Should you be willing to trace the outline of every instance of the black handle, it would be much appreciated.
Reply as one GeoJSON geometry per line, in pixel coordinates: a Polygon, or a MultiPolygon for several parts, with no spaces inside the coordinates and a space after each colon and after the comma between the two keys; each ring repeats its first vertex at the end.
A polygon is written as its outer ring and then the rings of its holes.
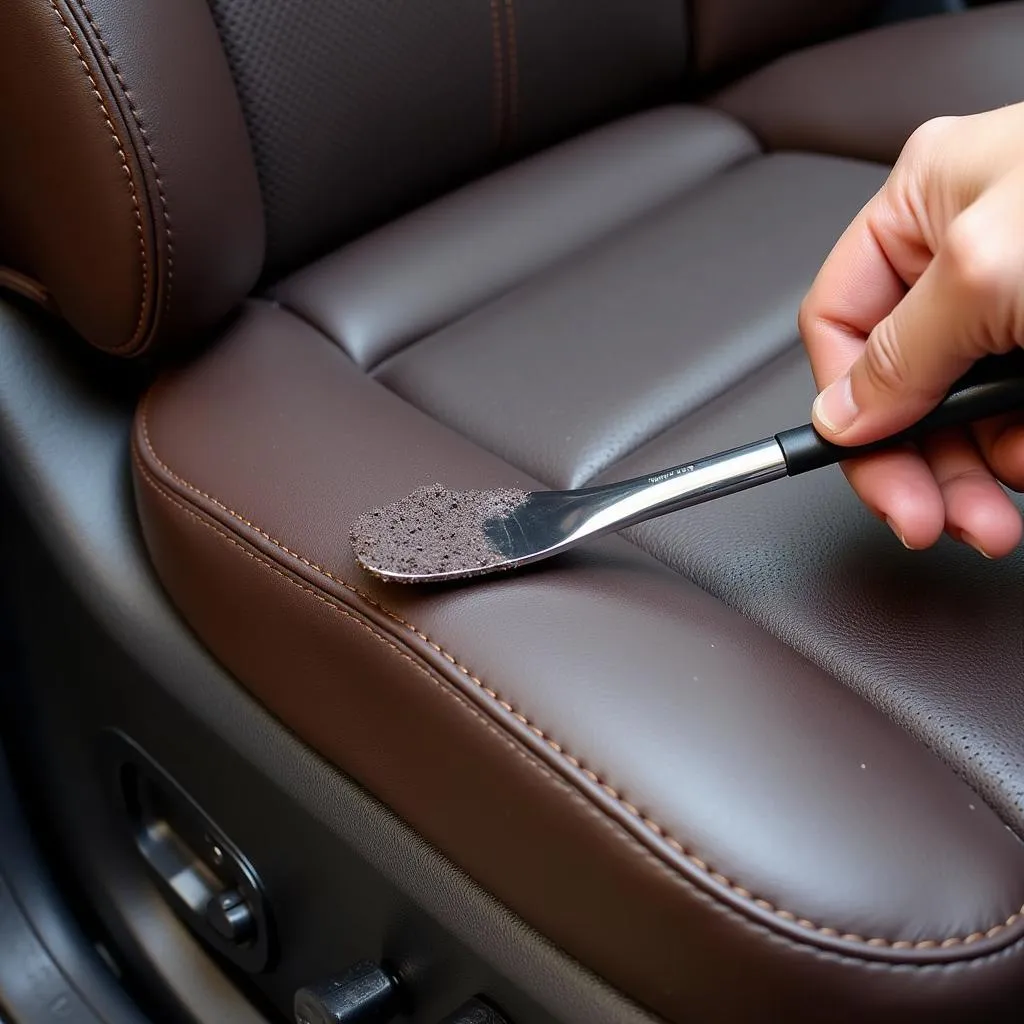
{"type": "Polygon", "coordinates": [[[840,446],[823,439],[810,423],[775,434],[786,460],[788,475],[792,476],[918,439],[942,428],[966,424],[1000,414],[1017,410],[1024,412],[1024,349],[1018,348],[1006,355],[985,357],[954,384],[941,404],[923,419],[900,433],[870,444],[859,446],[840,446]]]}

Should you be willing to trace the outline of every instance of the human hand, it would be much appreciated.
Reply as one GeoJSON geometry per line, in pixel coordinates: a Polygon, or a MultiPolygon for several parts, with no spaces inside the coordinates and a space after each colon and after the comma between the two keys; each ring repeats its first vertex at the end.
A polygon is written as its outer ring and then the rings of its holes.
{"type": "MultiPolygon", "coordinates": [[[[800,328],[820,393],[813,407],[814,425],[826,439],[843,445],[869,443],[908,427],[937,406],[953,382],[983,355],[1005,353],[1024,343],[1024,103],[981,114],[929,121],[912,135],[885,185],[856,217],[829,255],[800,310],[800,328]]],[[[1024,410],[964,428],[942,432],[915,446],[850,460],[842,467],[858,496],[912,549],[928,548],[945,532],[991,558],[1008,554],[1021,541],[1022,518],[1001,485],[1024,491],[1024,410]]]]}

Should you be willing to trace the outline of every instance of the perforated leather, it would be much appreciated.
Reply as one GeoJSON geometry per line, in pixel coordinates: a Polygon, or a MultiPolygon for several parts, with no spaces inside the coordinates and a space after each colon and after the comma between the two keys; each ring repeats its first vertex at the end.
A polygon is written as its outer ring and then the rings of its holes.
{"type": "Polygon", "coordinates": [[[686,50],[682,4],[674,0],[599,0],[584,7],[565,0],[446,0],[443,4],[401,0],[311,0],[295,5],[273,0],[212,0],[212,6],[237,83],[263,191],[268,231],[268,278],[491,168],[509,156],[545,145],[626,110],[667,97],[682,84],[686,50]]]}

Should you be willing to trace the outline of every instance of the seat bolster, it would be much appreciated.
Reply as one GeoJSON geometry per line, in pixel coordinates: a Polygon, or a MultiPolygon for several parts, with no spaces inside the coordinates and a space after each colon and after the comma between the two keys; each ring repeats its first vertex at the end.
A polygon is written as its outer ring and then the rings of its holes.
{"type": "Polygon", "coordinates": [[[790,54],[726,88],[711,100],[712,105],[746,123],[768,148],[814,151],[893,163],[914,128],[936,116],[969,114],[1024,100],[1024,3],[1007,3],[975,10],[902,22],[790,54]]]}
{"type": "Polygon", "coordinates": [[[348,526],[359,512],[437,478],[453,486],[532,486],[524,475],[423,415],[361,372],[335,345],[281,309],[256,302],[211,352],[160,380],[139,408],[134,435],[136,489],[144,535],[158,573],[187,622],[237,679],[302,739],[395,810],[423,836],[553,942],[667,1020],[750,1020],[769,1005],[780,1018],[810,1019],[826,998],[838,1019],[962,1020],[967,1008],[1001,1007],[1015,994],[1024,956],[1024,849],[989,809],[941,763],[865,702],[737,614],[618,537],[530,572],[446,588],[391,587],[360,574],[348,545],[348,526]]]}
{"type": "Polygon", "coordinates": [[[0,6],[0,136],[4,137],[0,171],[0,283],[51,307],[91,344],[117,355],[132,356],[166,342],[184,342],[211,328],[249,292],[262,267],[264,242],[262,203],[241,110],[210,12],[203,0],[131,0],[5,0],[0,6]]]}

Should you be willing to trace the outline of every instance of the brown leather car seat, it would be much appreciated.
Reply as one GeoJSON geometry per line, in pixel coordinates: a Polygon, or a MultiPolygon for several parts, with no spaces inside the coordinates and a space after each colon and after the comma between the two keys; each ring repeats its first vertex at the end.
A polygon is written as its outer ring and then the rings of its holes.
{"type": "MultiPolygon", "coordinates": [[[[936,114],[969,112],[1024,98],[1024,6],[1008,4],[857,33],[876,5],[868,0],[594,0],[449,0],[445,3],[249,0],[8,0],[0,10],[0,256],[6,285],[43,304],[94,346],[162,369],[138,401],[129,455],[144,541],[162,585],[203,646],[287,729],[387,807],[530,928],[644,1010],[664,1020],[1013,1020],[1024,989],[1024,608],[1020,555],[993,564],[947,542],[928,554],[902,552],[831,470],[660,519],[526,573],[462,586],[396,589],[363,575],[349,550],[348,527],[358,513],[436,479],[457,487],[572,487],[644,473],[805,421],[814,392],[794,324],[800,299],[833,240],[877,187],[914,126],[936,114]]],[[[300,969],[282,940],[280,973],[296,980],[300,969]]]]}

